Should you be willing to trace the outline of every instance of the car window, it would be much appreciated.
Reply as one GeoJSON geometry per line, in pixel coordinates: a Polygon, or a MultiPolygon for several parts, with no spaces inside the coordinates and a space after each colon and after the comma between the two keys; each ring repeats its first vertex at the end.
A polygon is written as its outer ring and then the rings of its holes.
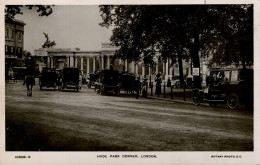
{"type": "Polygon", "coordinates": [[[230,71],[225,71],[224,73],[226,81],[228,81],[229,83],[230,79],[230,71]]]}
{"type": "Polygon", "coordinates": [[[237,70],[233,70],[231,73],[231,82],[237,82],[238,80],[238,71],[237,70]]]}

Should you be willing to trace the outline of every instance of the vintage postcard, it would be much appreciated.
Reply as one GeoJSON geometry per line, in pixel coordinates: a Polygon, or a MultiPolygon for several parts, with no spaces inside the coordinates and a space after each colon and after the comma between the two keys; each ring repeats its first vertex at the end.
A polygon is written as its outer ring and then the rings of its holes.
{"type": "Polygon", "coordinates": [[[76,164],[186,164],[247,164],[260,165],[259,150],[259,110],[258,68],[259,60],[259,1],[211,1],[207,0],[197,1],[108,1],[23,1],[13,0],[1,2],[1,64],[1,90],[0,164],[12,165],[21,164],[76,164]]]}

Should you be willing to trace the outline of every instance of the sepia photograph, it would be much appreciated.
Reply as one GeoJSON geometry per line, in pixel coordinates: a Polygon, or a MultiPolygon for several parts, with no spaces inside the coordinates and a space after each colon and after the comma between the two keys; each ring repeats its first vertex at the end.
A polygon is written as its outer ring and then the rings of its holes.
{"type": "MultiPolygon", "coordinates": [[[[150,163],[155,164],[165,157],[160,155],[179,153],[208,153],[205,159],[220,164],[259,163],[253,155],[258,148],[255,144],[256,113],[258,107],[254,106],[257,99],[254,95],[257,87],[254,82],[255,62],[254,50],[255,46],[255,29],[254,19],[258,19],[254,3],[221,4],[93,4],[77,5],[47,4],[34,5],[29,5],[4,4],[3,26],[5,38],[3,45],[5,57],[2,69],[4,103],[1,104],[4,131],[0,134],[5,146],[0,146],[5,154],[14,153],[11,158],[21,164],[34,158],[34,154],[43,153],[49,154],[66,153],[89,155],[98,164],[103,164],[107,161],[116,161],[115,164],[120,164],[119,160],[145,164],[150,163]],[[252,159],[246,163],[244,154],[249,154],[252,159]]],[[[187,158],[182,157],[180,164],[189,164],[187,158]]],[[[171,159],[166,163],[176,162],[177,155],[171,159]]],[[[77,161],[69,164],[81,164],[77,161]]],[[[3,164],[14,164],[11,161],[3,164]]],[[[202,160],[200,164],[207,164],[202,160]]],[[[82,164],[88,164],[86,160],[82,164]]]]}

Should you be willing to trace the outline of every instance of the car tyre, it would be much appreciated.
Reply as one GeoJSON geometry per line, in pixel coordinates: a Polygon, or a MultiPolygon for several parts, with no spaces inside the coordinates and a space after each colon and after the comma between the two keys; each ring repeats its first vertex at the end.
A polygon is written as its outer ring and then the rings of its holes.
{"type": "Polygon", "coordinates": [[[201,95],[199,91],[195,91],[197,92],[193,92],[193,97],[192,95],[193,103],[193,104],[197,106],[201,104],[201,95]]]}
{"type": "Polygon", "coordinates": [[[239,96],[237,94],[233,93],[229,95],[227,99],[227,104],[229,108],[234,109],[238,108],[239,104],[239,96]]]}

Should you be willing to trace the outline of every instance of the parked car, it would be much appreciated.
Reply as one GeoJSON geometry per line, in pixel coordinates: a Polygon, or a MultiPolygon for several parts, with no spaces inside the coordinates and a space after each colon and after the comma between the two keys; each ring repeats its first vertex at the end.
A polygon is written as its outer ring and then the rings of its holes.
{"type": "Polygon", "coordinates": [[[80,77],[80,70],[77,68],[64,68],[62,72],[62,83],[61,88],[62,90],[67,89],[73,89],[78,92],[80,87],[79,85],[80,77]]]}
{"type": "Polygon", "coordinates": [[[26,69],[26,67],[13,67],[14,79],[15,80],[24,80],[26,69]]]}
{"type": "Polygon", "coordinates": [[[99,74],[89,74],[89,77],[87,79],[87,84],[88,88],[92,88],[90,87],[95,86],[96,81],[99,79],[99,74]]]}
{"type": "Polygon", "coordinates": [[[123,90],[124,90],[128,93],[134,93],[135,83],[135,79],[136,79],[134,74],[132,73],[126,72],[124,72],[120,74],[120,91],[123,90]]]}
{"type": "Polygon", "coordinates": [[[39,83],[40,89],[41,91],[43,87],[48,87],[46,88],[53,87],[55,91],[56,88],[58,83],[58,82],[56,69],[54,68],[43,68],[42,72],[39,77],[39,83]]]}
{"type": "Polygon", "coordinates": [[[206,79],[208,87],[204,90],[196,89],[193,90],[193,103],[196,105],[200,105],[201,102],[207,102],[211,105],[215,105],[221,103],[227,104],[229,108],[234,109],[238,108],[240,104],[244,104],[251,109],[253,108],[253,70],[249,69],[215,69],[210,71],[210,75],[206,79]]]}
{"type": "Polygon", "coordinates": [[[99,93],[101,95],[105,92],[111,92],[115,95],[119,95],[120,91],[119,85],[120,83],[120,75],[119,71],[115,70],[103,70],[99,72],[99,78],[97,82],[96,83],[95,88],[98,94],[99,93]]]}

